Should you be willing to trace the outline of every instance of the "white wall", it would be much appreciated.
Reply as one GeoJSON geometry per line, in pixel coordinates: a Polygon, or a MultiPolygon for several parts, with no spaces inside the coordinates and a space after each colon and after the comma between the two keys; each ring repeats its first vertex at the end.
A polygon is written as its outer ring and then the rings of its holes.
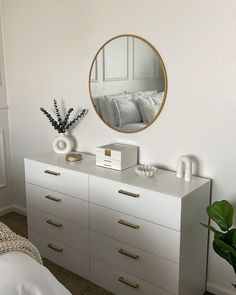
{"type": "Polygon", "coordinates": [[[0,130],[3,130],[3,143],[1,137],[1,131],[0,134],[0,170],[3,172],[0,172],[0,215],[4,213],[7,208],[13,203],[13,200],[9,184],[10,168],[10,151],[9,140],[8,119],[8,114],[7,109],[3,108],[3,106],[1,110],[1,105],[0,108],[0,130]],[[3,144],[4,156],[2,159],[3,155],[1,145],[3,144]],[[6,176],[4,175],[2,174],[6,174],[6,176]]]}
{"type": "MultiPolygon", "coordinates": [[[[7,100],[6,92],[5,75],[4,54],[3,50],[2,35],[2,22],[1,9],[0,10],[0,215],[7,211],[6,210],[13,202],[9,185],[8,187],[9,182],[10,170],[10,156],[9,135],[8,119],[7,100]]],[[[1,2],[0,7],[1,8],[1,2]]]]}
{"type": "MultiPolygon", "coordinates": [[[[53,98],[64,98],[68,106],[86,106],[90,108],[89,114],[74,131],[80,151],[94,152],[96,146],[116,141],[138,144],[140,148],[140,161],[144,163],[153,163],[175,170],[176,160],[180,155],[187,154],[195,156],[199,167],[199,174],[213,179],[213,200],[227,198],[235,204],[236,188],[235,180],[236,176],[236,65],[236,0],[206,0],[139,0],[101,0],[97,1],[67,0],[3,0],[4,38],[6,53],[7,86],[10,109],[10,120],[12,168],[16,203],[25,207],[23,159],[26,155],[44,152],[51,149],[51,143],[56,134],[39,111],[40,106],[51,108],[53,98]],[[156,46],[166,65],[169,85],[166,104],[158,120],[143,132],[135,134],[122,134],[109,129],[97,116],[90,101],[88,87],[88,75],[93,57],[102,44],[111,37],[124,33],[132,33],[143,37],[156,46]]],[[[233,270],[210,250],[208,283],[209,289],[217,294],[235,294],[229,282],[235,281],[233,270]]]]}

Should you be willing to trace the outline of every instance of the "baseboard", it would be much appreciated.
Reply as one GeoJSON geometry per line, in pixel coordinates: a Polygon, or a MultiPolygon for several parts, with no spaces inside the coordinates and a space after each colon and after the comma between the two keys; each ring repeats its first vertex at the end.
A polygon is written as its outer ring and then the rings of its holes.
{"type": "Polygon", "coordinates": [[[26,208],[23,207],[15,204],[14,203],[11,207],[13,212],[19,213],[20,214],[26,216],[27,214],[26,208]]]}
{"type": "Polygon", "coordinates": [[[0,209],[0,216],[2,216],[11,212],[12,212],[12,206],[6,206],[1,208],[0,209]]]}
{"type": "Polygon", "coordinates": [[[233,290],[228,289],[212,283],[211,282],[207,282],[207,291],[213,294],[218,295],[235,295],[235,291],[233,290]]]}
{"type": "Polygon", "coordinates": [[[27,215],[26,208],[23,207],[16,204],[11,204],[13,205],[6,206],[2,208],[0,208],[0,216],[2,216],[11,212],[15,212],[21,214],[25,216],[27,215]]]}

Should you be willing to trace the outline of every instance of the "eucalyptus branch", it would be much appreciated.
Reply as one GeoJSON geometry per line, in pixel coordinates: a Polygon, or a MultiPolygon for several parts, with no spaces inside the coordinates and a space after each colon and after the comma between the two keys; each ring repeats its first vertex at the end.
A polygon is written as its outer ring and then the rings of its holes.
{"type": "Polygon", "coordinates": [[[43,112],[50,122],[54,128],[55,129],[59,132],[57,133],[65,133],[65,131],[69,129],[76,123],[77,123],[87,114],[88,110],[89,109],[84,108],[73,120],[69,121],[70,116],[74,109],[72,108],[69,109],[66,113],[65,117],[63,119],[62,117],[59,110],[58,105],[56,100],[54,99],[53,101],[54,107],[56,114],[57,119],[56,121],[48,111],[41,107],[40,110],[41,111],[43,112]]]}
{"type": "Polygon", "coordinates": [[[73,109],[74,108],[70,108],[67,113],[63,121],[63,128],[67,129],[66,128],[66,126],[67,126],[70,115],[72,113],[73,109]]]}
{"type": "Polygon", "coordinates": [[[68,129],[74,124],[77,122],[77,123],[87,114],[88,110],[84,108],[66,127],[66,129],[68,129]]]}
{"type": "Polygon", "coordinates": [[[53,103],[54,101],[54,106],[56,113],[57,119],[58,117],[58,122],[61,123],[62,121],[62,120],[59,110],[57,103],[57,102],[54,98],[53,103]]]}
{"type": "Polygon", "coordinates": [[[40,108],[40,109],[46,116],[47,117],[54,128],[54,129],[58,130],[59,129],[59,125],[55,119],[43,108],[40,108]]]}

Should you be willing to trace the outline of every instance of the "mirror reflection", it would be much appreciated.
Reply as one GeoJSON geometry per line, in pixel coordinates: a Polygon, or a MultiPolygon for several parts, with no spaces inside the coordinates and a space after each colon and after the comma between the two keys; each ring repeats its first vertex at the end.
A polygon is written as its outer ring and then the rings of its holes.
{"type": "Polygon", "coordinates": [[[167,83],[166,74],[163,62],[160,56],[154,47],[145,40],[139,37],[130,35],[123,35],[114,38],[105,43],[94,58],[90,72],[89,85],[91,98],[96,111],[100,118],[110,127],[118,131],[129,133],[141,131],[155,121],[159,115],[164,105],[166,94],[167,83]]]}

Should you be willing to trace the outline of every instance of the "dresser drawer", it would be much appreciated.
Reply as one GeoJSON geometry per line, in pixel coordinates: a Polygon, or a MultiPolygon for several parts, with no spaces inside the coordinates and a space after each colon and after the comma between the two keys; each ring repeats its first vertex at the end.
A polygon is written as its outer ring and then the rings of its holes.
{"type": "Polygon", "coordinates": [[[79,250],[85,253],[89,254],[89,229],[71,223],[59,218],[52,215],[46,214],[38,210],[32,208],[28,208],[27,216],[28,220],[29,228],[49,237],[52,239],[63,243],[79,250]]]}
{"type": "Polygon", "coordinates": [[[91,281],[94,283],[103,287],[117,295],[171,295],[170,293],[164,290],[146,282],[136,277],[103,262],[94,258],[91,258],[91,281]]]}
{"type": "Polygon", "coordinates": [[[177,230],[180,230],[181,222],[181,201],[179,198],[163,194],[137,187],[109,180],[94,176],[90,176],[89,180],[90,202],[125,213],[143,219],[177,230]]]}
{"type": "Polygon", "coordinates": [[[49,190],[26,182],[26,192],[27,206],[34,208],[64,219],[69,221],[80,225],[88,228],[89,219],[88,208],[88,202],[83,200],[68,196],[58,192],[49,190]]]}
{"type": "Polygon", "coordinates": [[[88,200],[88,175],[80,172],[67,169],[42,163],[35,161],[25,159],[25,174],[26,182],[44,187],[53,190],[76,197],[81,199],[88,200]]]}
{"type": "Polygon", "coordinates": [[[108,168],[118,170],[122,170],[121,164],[121,160],[108,159],[100,157],[96,157],[96,165],[99,166],[108,168]]]}
{"type": "Polygon", "coordinates": [[[178,291],[179,265],[173,262],[169,261],[136,248],[132,246],[126,244],[119,241],[91,231],[90,239],[91,243],[90,247],[91,251],[91,256],[113,265],[118,268],[123,270],[146,281],[164,289],[168,291],[176,294],[178,291]]]}
{"type": "Polygon", "coordinates": [[[109,209],[94,204],[90,204],[90,225],[91,229],[114,238],[162,257],[177,263],[179,262],[180,244],[180,232],[140,219],[109,209]]]}
{"type": "Polygon", "coordinates": [[[88,255],[74,249],[56,241],[38,233],[32,230],[29,230],[29,240],[38,247],[41,255],[46,258],[57,264],[62,266],[67,269],[89,280],[89,257],[88,255]],[[54,251],[52,248],[58,249],[54,251]]]}

